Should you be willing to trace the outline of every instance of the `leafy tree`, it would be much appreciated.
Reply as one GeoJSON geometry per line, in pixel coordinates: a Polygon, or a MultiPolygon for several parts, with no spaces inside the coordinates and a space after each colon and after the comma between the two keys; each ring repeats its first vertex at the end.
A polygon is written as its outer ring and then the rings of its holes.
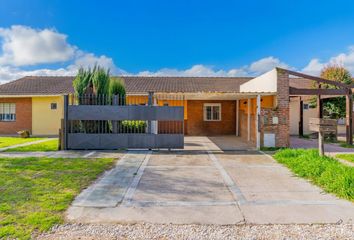
{"type": "MultiPolygon", "coordinates": [[[[339,97],[324,99],[323,105],[324,115],[330,118],[342,118],[346,116],[346,101],[344,96],[339,97]]],[[[324,67],[320,74],[321,78],[343,83],[346,84],[352,84],[352,77],[349,71],[342,66],[338,65],[329,65],[324,67]]],[[[330,89],[334,89],[338,87],[328,84],[321,84],[321,88],[330,89]]]]}

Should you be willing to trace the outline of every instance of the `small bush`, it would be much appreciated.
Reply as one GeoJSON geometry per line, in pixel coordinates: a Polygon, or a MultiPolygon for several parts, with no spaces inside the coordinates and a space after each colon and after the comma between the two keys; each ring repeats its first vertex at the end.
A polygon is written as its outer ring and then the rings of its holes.
{"type": "Polygon", "coordinates": [[[146,122],[144,121],[124,120],[126,121],[122,121],[122,129],[124,133],[145,133],[146,126],[146,122]]]}

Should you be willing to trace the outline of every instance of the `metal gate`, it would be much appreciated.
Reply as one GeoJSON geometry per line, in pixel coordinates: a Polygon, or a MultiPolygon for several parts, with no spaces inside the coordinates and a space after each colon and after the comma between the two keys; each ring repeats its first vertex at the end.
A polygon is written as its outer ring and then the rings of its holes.
{"type": "MultiPolygon", "coordinates": [[[[114,96],[110,97],[102,95],[64,96],[64,118],[62,122],[61,137],[61,149],[110,150],[125,148],[147,149],[172,148],[184,148],[184,108],[182,103],[181,106],[172,106],[167,103],[172,101],[164,100],[159,102],[159,98],[151,92],[143,96],[139,95],[133,96],[114,96]]],[[[175,105],[176,101],[184,101],[182,100],[173,100],[175,105]]]]}

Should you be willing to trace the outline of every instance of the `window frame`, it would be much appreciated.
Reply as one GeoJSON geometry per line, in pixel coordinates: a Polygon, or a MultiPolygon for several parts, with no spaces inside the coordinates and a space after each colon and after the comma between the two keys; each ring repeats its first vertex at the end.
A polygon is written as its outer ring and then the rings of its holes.
{"type": "Polygon", "coordinates": [[[12,102],[1,102],[0,105],[0,109],[1,107],[3,111],[5,108],[6,107],[1,105],[7,105],[5,104],[9,105],[8,108],[8,112],[7,114],[4,110],[3,113],[1,110],[0,115],[4,115],[4,116],[9,115],[13,116],[12,117],[11,119],[5,118],[7,119],[3,119],[2,116],[0,118],[0,122],[16,122],[16,103],[12,102]],[[13,111],[11,111],[13,105],[13,111]],[[13,113],[10,112],[15,112],[13,113]]]}
{"type": "Polygon", "coordinates": [[[57,110],[58,109],[58,105],[57,102],[52,102],[50,105],[50,109],[53,110],[57,110]],[[55,108],[52,107],[55,106],[55,108]]]}
{"type": "Polygon", "coordinates": [[[209,122],[215,122],[222,121],[222,104],[220,103],[204,103],[203,108],[203,120],[209,122]],[[219,107],[219,116],[218,114],[219,118],[217,119],[213,119],[213,107],[219,107]],[[211,115],[212,119],[207,119],[207,107],[211,107],[211,115]]]}

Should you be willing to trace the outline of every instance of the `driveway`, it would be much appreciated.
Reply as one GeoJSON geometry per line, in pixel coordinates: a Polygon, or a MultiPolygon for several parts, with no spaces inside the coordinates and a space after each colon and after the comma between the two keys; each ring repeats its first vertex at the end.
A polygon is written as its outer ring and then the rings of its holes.
{"type": "Polygon", "coordinates": [[[302,179],[293,176],[288,169],[277,163],[269,156],[253,150],[238,150],[222,151],[222,141],[218,139],[211,139],[204,137],[186,137],[186,150],[176,151],[128,151],[113,170],[106,173],[94,184],[81,193],[76,199],[67,212],[67,220],[83,223],[126,223],[145,222],[154,223],[197,224],[258,224],[279,223],[283,224],[296,223],[323,223],[350,222],[354,217],[354,205],[350,202],[338,199],[331,195],[323,193],[320,189],[302,179]]]}

